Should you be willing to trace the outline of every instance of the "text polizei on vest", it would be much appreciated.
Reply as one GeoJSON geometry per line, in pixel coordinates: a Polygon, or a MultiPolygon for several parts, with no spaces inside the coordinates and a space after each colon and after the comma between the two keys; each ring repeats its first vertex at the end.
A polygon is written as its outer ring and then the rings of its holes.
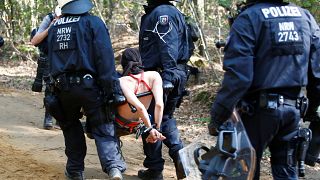
{"type": "Polygon", "coordinates": [[[266,19],[270,18],[285,17],[301,17],[301,13],[298,7],[294,6],[276,6],[278,7],[274,7],[262,8],[261,10],[263,14],[266,19]]]}

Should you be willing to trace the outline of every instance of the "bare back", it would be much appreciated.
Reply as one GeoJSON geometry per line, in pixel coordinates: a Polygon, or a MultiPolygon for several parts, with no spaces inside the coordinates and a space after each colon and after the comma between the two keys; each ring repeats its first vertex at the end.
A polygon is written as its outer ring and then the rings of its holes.
{"type": "MultiPolygon", "coordinates": [[[[159,92],[157,92],[155,86],[160,85],[161,89],[162,87],[162,83],[158,83],[158,85],[156,80],[160,77],[159,73],[158,73],[154,71],[147,71],[149,72],[144,72],[143,79],[146,83],[138,83],[137,79],[141,78],[141,74],[133,75],[136,79],[132,78],[134,77],[126,76],[122,77],[119,79],[122,90],[124,94],[127,99],[127,101],[134,105],[135,104],[129,101],[137,101],[137,100],[141,102],[146,110],[148,109],[154,96],[159,96],[159,92]],[[149,91],[148,86],[151,88],[152,94],[138,98],[137,99],[136,95],[142,93],[147,92],[149,91]]],[[[140,117],[139,113],[135,113],[131,112],[131,108],[129,107],[128,103],[125,103],[125,104],[118,106],[117,109],[119,115],[128,120],[130,120],[134,121],[143,117],[140,117]]]]}

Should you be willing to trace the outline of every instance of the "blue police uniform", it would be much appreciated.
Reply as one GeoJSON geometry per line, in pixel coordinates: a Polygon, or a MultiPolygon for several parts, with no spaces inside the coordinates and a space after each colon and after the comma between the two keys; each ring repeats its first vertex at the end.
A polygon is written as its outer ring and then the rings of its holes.
{"type": "MultiPolygon", "coordinates": [[[[316,161],[317,162],[319,163],[320,145],[319,147],[320,141],[320,118],[319,114],[318,109],[320,105],[320,98],[319,91],[320,83],[315,77],[310,75],[308,79],[307,92],[307,96],[309,100],[309,105],[308,110],[304,119],[304,121],[310,121],[310,123],[309,127],[312,131],[312,139],[309,145],[305,161],[306,164],[311,166],[315,166],[316,161]]],[[[318,47],[314,46],[316,47],[314,48],[320,48],[318,47]]]]}
{"type": "MultiPolygon", "coordinates": [[[[167,137],[163,142],[169,149],[169,156],[176,162],[178,158],[178,152],[183,146],[176,124],[176,120],[173,118],[173,114],[180,96],[185,88],[186,80],[186,64],[189,58],[188,39],[184,17],[180,11],[168,1],[162,1],[145,7],[146,14],[142,16],[139,37],[139,48],[143,64],[146,71],[151,70],[155,70],[160,72],[164,83],[171,82],[174,86],[171,92],[165,94],[165,106],[161,128],[162,134],[167,137]]],[[[144,166],[152,170],[163,171],[164,161],[161,153],[162,143],[160,142],[154,144],[146,143],[144,141],[144,151],[146,155],[144,166]]]]}
{"type": "Polygon", "coordinates": [[[50,73],[56,84],[56,93],[59,99],[64,114],[64,118],[59,120],[65,140],[65,152],[68,159],[66,167],[68,174],[83,172],[84,168],[84,160],[86,153],[86,143],[83,128],[79,119],[80,109],[83,108],[85,114],[92,128],[91,130],[95,141],[101,165],[104,172],[108,173],[112,168],[116,168],[123,172],[126,168],[119,149],[119,141],[115,135],[115,131],[113,123],[106,114],[104,102],[104,97],[117,92],[120,88],[118,79],[116,75],[113,52],[109,35],[107,28],[101,19],[88,13],[80,15],[66,15],[56,21],[50,29],[48,38],[49,46],[49,51],[50,73]]]}
{"type": "MultiPolygon", "coordinates": [[[[211,112],[212,121],[209,127],[219,127],[231,114],[237,103],[241,100],[245,101],[251,105],[254,110],[252,114],[245,113],[241,115],[242,119],[251,142],[256,151],[257,161],[255,179],[259,179],[260,167],[260,162],[264,150],[268,146],[271,153],[271,162],[273,177],[276,179],[297,179],[294,156],[292,154],[294,147],[291,147],[290,142],[297,134],[300,119],[301,107],[301,89],[307,85],[308,81],[308,74],[314,77],[314,80],[319,83],[320,73],[319,63],[320,43],[320,35],[319,28],[311,14],[307,11],[293,4],[269,2],[260,2],[249,7],[238,16],[231,28],[226,46],[223,67],[225,71],[224,78],[222,85],[213,104],[211,112]]],[[[313,86],[317,91],[319,97],[319,86],[313,86]]]]}

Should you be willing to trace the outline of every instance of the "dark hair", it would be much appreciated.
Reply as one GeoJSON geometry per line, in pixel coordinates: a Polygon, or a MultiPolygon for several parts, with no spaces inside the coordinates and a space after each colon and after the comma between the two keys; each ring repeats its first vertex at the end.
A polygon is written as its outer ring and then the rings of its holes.
{"type": "Polygon", "coordinates": [[[131,73],[132,74],[138,74],[143,71],[143,68],[140,54],[138,49],[136,48],[128,48],[123,51],[121,59],[121,63],[123,70],[123,74],[121,75],[125,76],[131,73]]]}

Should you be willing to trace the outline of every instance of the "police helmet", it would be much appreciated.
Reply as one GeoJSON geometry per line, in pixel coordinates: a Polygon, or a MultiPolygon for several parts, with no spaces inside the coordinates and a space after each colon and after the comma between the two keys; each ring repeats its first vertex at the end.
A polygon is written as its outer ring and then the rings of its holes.
{"type": "Polygon", "coordinates": [[[81,14],[85,13],[92,9],[93,5],[91,1],[89,0],[58,0],[58,4],[61,8],[62,14],[73,14],[71,15],[81,14]]]}
{"type": "Polygon", "coordinates": [[[61,9],[59,5],[58,6],[57,5],[55,9],[54,13],[55,11],[55,16],[59,17],[59,16],[63,15],[61,13],[61,9]]]}

